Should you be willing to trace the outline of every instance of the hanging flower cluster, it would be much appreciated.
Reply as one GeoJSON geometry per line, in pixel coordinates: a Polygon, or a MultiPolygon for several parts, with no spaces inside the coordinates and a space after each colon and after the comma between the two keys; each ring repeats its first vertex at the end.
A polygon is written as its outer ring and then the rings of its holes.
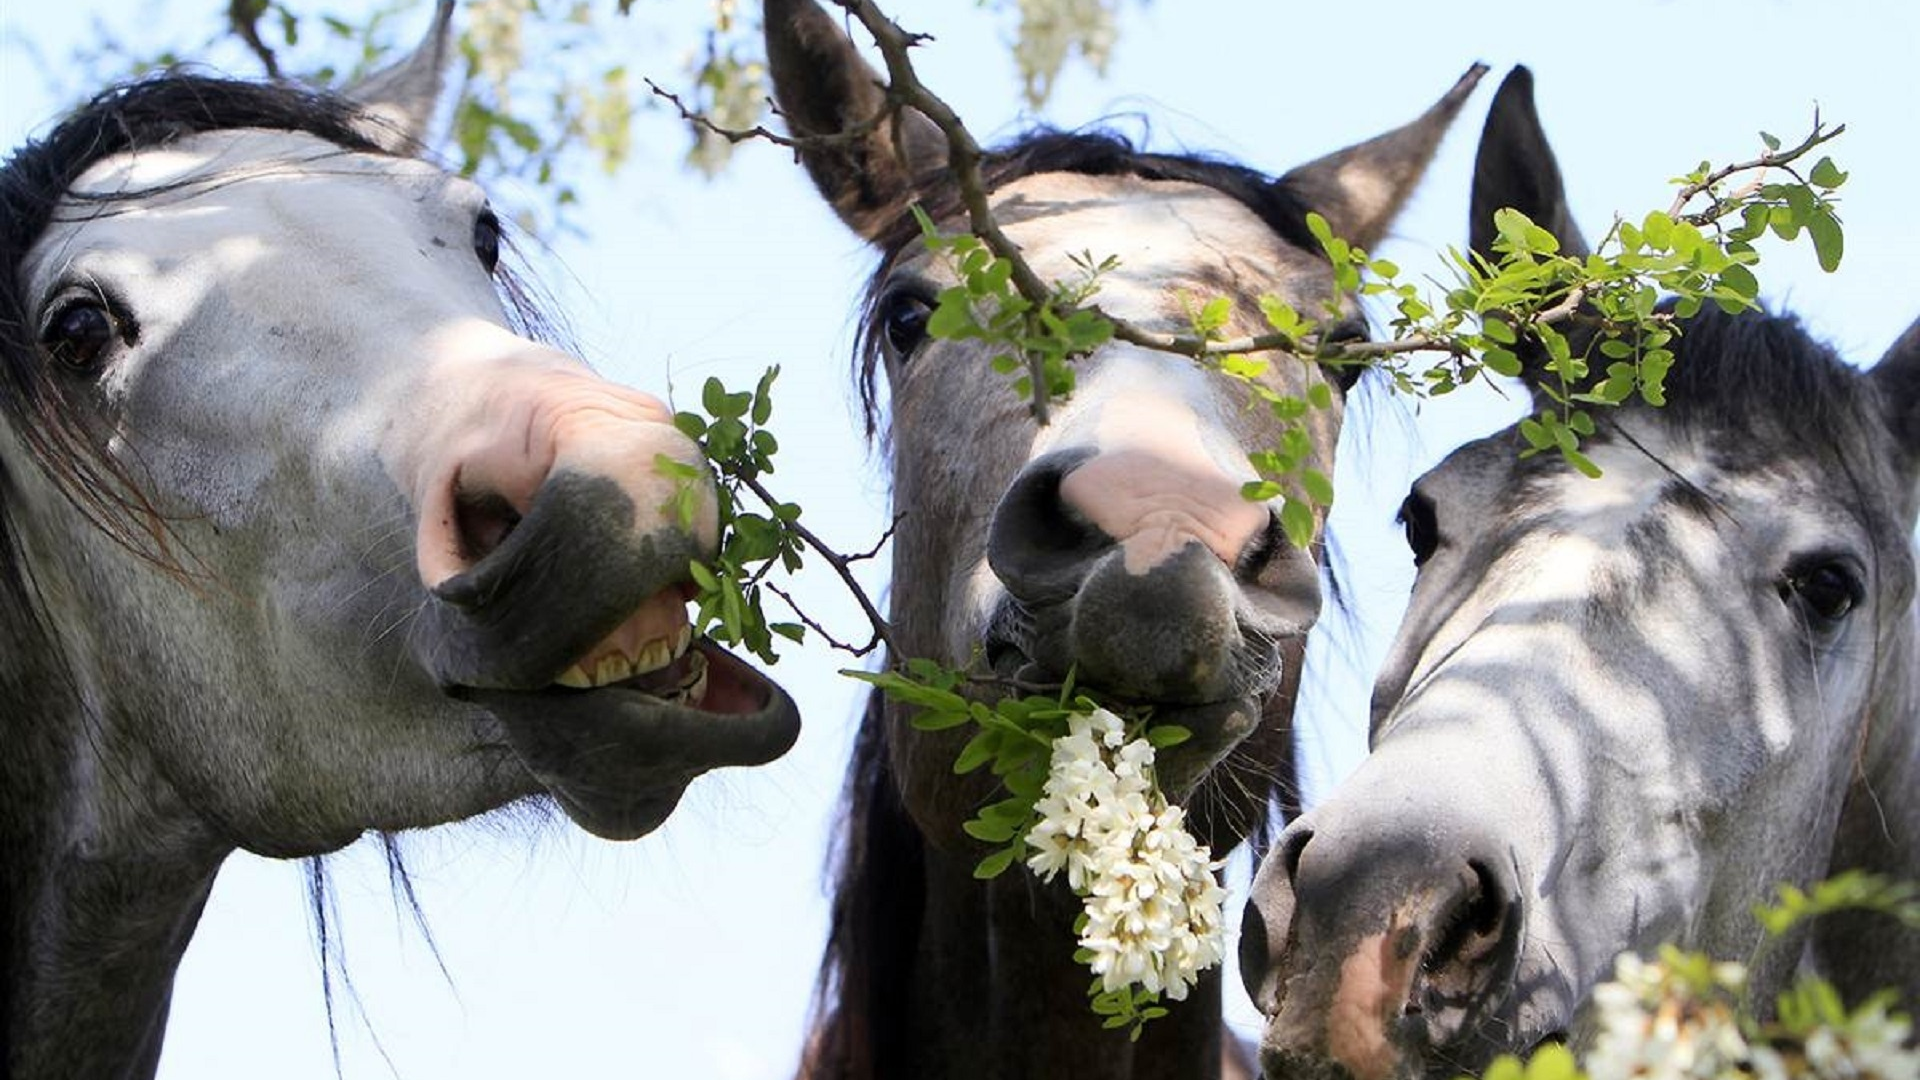
{"type": "Polygon", "coordinates": [[[1710,962],[1702,956],[1667,949],[1653,962],[1626,953],[1617,960],[1615,980],[1596,988],[1593,999],[1597,1022],[1596,1037],[1584,1063],[1588,1080],[1920,1080],[1920,1052],[1911,1046],[1911,1022],[1894,1012],[1884,996],[1849,1013],[1825,984],[1806,982],[1782,998],[1780,1020],[1763,1025],[1744,1018],[1739,1007],[1747,970],[1739,963],[1710,962]]]}
{"type": "Polygon", "coordinates": [[[1138,986],[1150,994],[1183,1000],[1201,972],[1221,962],[1224,945],[1221,911],[1225,893],[1214,876],[1221,864],[1186,831],[1184,808],[1168,803],[1152,778],[1155,750],[1147,738],[1128,739],[1124,720],[1105,709],[1069,716],[1067,734],[1054,740],[1047,781],[1034,809],[1040,819],[1026,835],[1029,869],[1048,882],[1064,871],[1073,890],[1085,900],[1077,928],[1082,957],[1108,994],[1138,986]]]}

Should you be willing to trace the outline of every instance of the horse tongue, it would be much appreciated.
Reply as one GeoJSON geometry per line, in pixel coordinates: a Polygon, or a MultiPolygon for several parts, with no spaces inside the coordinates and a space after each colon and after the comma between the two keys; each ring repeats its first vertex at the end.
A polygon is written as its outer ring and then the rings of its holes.
{"type": "Polygon", "coordinates": [[[471,690],[465,695],[497,717],[515,754],[574,822],[593,834],[609,839],[633,839],[652,831],[669,815],[692,778],[717,767],[763,764],[783,754],[798,737],[798,708],[784,690],[744,663],[707,642],[695,646],[706,659],[709,687],[700,710],[616,687],[590,692],[519,693],[510,691],[471,690]]]}

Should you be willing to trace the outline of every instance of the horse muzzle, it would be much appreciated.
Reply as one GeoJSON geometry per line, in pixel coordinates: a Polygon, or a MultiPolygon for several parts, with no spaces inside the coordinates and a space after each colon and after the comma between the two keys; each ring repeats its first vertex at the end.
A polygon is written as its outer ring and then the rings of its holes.
{"type": "Polygon", "coordinates": [[[1111,703],[1151,706],[1155,721],[1183,725],[1195,735],[1164,763],[1162,779],[1172,791],[1184,791],[1260,725],[1267,699],[1279,691],[1319,606],[1318,571],[1307,553],[1287,547],[1265,506],[1241,501],[1236,484],[1216,476],[1189,476],[1183,464],[1168,464],[1140,454],[1100,454],[1084,449],[1053,453],[1031,463],[1005,494],[989,525],[987,561],[1005,589],[986,634],[986,656],[997,672],[1035,682],[1073,681],[1111,703]]]}
{"type": "Polygon", "coordinates": [[[414,654],[450,695],[484,706],[502,725],[506,741],[532,775],[584,829],[607,838],[634,838],[658,827],[691,779],[715,767],[760,764],[782,755],[798,737],[798,707],[780,687],[708,641],[694,641],[685,614],[687,565],[700,554],[697,538],[678,530],[636,531],[633,500],[610,478],[563,472],[547,478],[527,512],[486,556],[434,587],[413,632],[414,654]]]}

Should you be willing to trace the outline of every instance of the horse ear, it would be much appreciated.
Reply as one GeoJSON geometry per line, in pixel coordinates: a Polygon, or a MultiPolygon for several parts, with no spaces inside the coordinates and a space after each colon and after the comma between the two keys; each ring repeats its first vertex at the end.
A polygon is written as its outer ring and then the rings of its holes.
{"type": "MultiPolygon", "coordinates": [[[[1517,65],[1500,86],[1488,111],[1477,153],[1471,191],[1469,236],[1471,251],[1485,259],[1494,261],[1495,213],[1504,208],[1516,209],[1557,238],[1561,254],[1583,258],[1591,249],[1572,220],[1561,172],[1539,118],[1533,95],[1533,76],[1527,67],[1517,65]]],[[[1535,388],[1545,371],[1546,357],[1536,342],[1519,349],[1523,381],[1535,388]]],[[[1594,332],[1592,321],[1578,314],[1558,328],[1567,335],[1576,352],[1582,351],[1594,332]]]]}
{"type": "Polygon", "coordinates": [[[1362,248],[1374,248],[1417,185],[1436,152],[1444,134],[1488,67],[1476,62],[1439,101],[1411,123],[1294,168],[1278,182],[1326,219],[1334,234],[1362,248]]]}
{"type": "Polygon", "coordinates": [[[396,153],[415,154],[421,149],[441,96],[452,39],[451,24],[455,0],[438,0],[429,31],[415,49],[395,63],[345,88],[342,94],[362,106],[364,118],[359,125],[361,132],[385,148],[396,153]]]}
{"type": "Polygon", "coordinates": [[[853,230],[871,240],[917,195],[916,177],[947,165],[947,146],[944,134],[923,114],[903,107],[890,118],[882,117],[888,105],[883,77],[862,59],[848,35],[812,0],[765,0],[764,16],[768,61],[776,102],[798,144],[798,155],[820,191],[853,230]]]}
{"type": "Polygon", "coordinates": [[[1868,373],[1879,393],[1883,412],[1890,429],[1906,452],[1910,466],[1920,463],[1920,320],[1916,320],[1868,373]]]}
{"type": "Polygon", "coordinates": [[[1477,153],[1471,191],[1470,240],[1472,251],[1491,261],[1497,209],[1515,208],[1556,237],[1563,253],[1582,257],[1591,250],[1574,224],[1567,203],[1563,179],[1556,158],[1548,142],[1534,103],[1532,74],[1525,66],[1517,66],[1503,81],[1488,112],[1477,153]]]}

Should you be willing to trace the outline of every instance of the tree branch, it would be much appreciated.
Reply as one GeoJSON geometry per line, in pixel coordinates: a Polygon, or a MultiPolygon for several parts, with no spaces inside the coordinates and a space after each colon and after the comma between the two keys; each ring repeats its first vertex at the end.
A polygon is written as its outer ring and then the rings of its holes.
{"type": "Polygon", "coordinates": [[[274,50],[265,43],[259,32],[258,21],[268,10],[267,0],[231,0],[228,10],[229,30],[242,41],[261,63],[265,74],[270,79],[279,79],[281,74],[274,50]]]}
{"type": "MultiPolygon", "coordinates": [[[[898,649],[891,635],[889,623],[852,573],[852,564],[873,557],[892,535],[895,528],[891,525],[871,553],[853,556],[842,556],[797,520],[786,524],[805,543],[827,562],[848,589],[869,621],[875,639],[885,644],[890,656],[905,656],[898,649]]],[[[756,476],[739,475],[739,482],[771,507],[780,503],[756,476]]],[[[855,654],[864,655],[872,649],[870,645],[855,654]]],[[[823,631],[818,631],[832,643],[834,639],[823,631]]],[[[814,624],[801,615],[810,627],[814,624]]]]}

